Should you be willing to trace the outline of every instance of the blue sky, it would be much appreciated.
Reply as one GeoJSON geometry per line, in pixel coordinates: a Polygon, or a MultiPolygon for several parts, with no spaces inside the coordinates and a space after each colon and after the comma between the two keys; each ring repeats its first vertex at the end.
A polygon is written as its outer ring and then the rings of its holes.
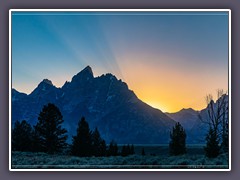
{"type": "MultiPolygon", "coordinates": [[[[91,66],[96,76],[110,72],[126,82],[129,86],[139,97],[153,106],[164,109],[163,104],[170,102],[169,98],[177,99],[177,97],[168,94],[175,94],[185,99],[190,92],[195,91],[195,93],[186,104],[182,103],[183,107],[190,106],[198,108],[199,104],[197,100],[202,99],[208,93],[215,93],[216,89],[221,88],[227,91],[228,80],[228,13],[222,12],[106,12],[13,12],[12,17],[12,79],[13,87],[22,92],[30,93],[42,79],[47,78],[51,80],[57,87],[61,87],[66,80],[70,81],[72,76],[76,74],[83,69],[87,64],[91,66]],[[155,98],[158,91],[160,93],[159,98],[155,98]],[[179,87],[180,91],[174,93],[179,87]]],[[[174,103],[180,105],[182,100],[180,99],[174,103]]],[[[176,109],[166,108],[166,110],[174,111],[176,109]]]]}

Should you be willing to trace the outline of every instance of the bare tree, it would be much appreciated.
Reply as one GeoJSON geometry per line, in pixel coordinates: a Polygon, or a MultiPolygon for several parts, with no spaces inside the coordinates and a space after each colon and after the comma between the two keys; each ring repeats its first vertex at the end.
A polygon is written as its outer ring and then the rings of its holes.
{"type": "Polygon", "coordinates": [[[221,141],[221,145],[224,152],[228,152],[228,100],[227,93],[222,90],[217,90],[217,99],[215,103],[214,102],[213,97],[210,93],[206,96],[207,110],[207,116],[205,117],[199,116],[201,121],[206,124],[208,125],[208,129],[209,129],[208,133],[206,137],[207,142],[207,146],[205,148],[206,155],[209,157],[214,157],[218,156],[220,148],[219,144],[221,141]]]}
{"type": "Polygon", "coordinates": [[[217,99],[215,104],[213,98],[212,94],[208,94],[206,97],[207,109],[207,117],[205,118],[201,116],[200,115],[200,119],[203,123],[208,124],[209,128],[213,128],[212,129],[215,133],[219,135],[223,133],[223,131],[226,131],[226,127],[228,116],[228,103],[227,92],[225,92],[221,89],[218,89],[217,92],[217,99]]]}

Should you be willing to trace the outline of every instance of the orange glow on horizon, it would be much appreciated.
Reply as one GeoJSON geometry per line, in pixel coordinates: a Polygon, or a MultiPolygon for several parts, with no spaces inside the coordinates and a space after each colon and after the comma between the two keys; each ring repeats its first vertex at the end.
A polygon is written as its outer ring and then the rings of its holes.
{"type": "Polygon", "coordinates": [[[12,86],[17,90],[28,94],[32,92],[43,79],[47,78],[57,87],[62,87],[66,81],[71,81],[72,77],[88,65],[91,67],[95,77],[108,73],[115,75],[117,79],[121,79],[142,101],[164,112],[175,112],[185,108],[192,108],[196,110],[200,110],[206,107],[205,98],[207,94],[216,95],[216,89],[222,89],[228,92],[228,68],[231,64],[229,59],[229,22],[228,13],[206,14],[200,16],[199,12],[184,13],[184,15],[152,12],[148,15],[133,12],[122,15],[122,13],[110,14],[87,13],[66,15],[65,14],[51,16],[41,13],[32,15],[16,11],[12,19],[12,46],[11,50],[12,56],[12,86]]]}
{"type": "MultiPolygon", "coordinates": [[[[148,63],[141,63],[141,58],[146,58],[139,55],[136,61],[132,60],[126,59],[126,65],[123,64],[122,68],[124,73],[125,80],[129,87],[129,89],[133,90],[139,99],[153,107],[159,109],[164,112],[176,112],[184,108],[191,108],[195,110],[201,110],[207,107],[206,103],[205,98],[207,94],[211,94],[215,97],[217,89],[227,90],[228,86],[228,77],[226,71],[221,72],[219,69],[209,68],[207,63],[205,66],[192,65],[194,68],[182,66],[182,67],[175,64],[167,64],[168,60],[162,61],[161,65],[152,61],[148,63]]],[[[168,58],[163,56],[162,58],[166,59],[168,58]]],[[[151,57],[152,60],[155,57],[151,57]]],[[[155,62],[159,62],[157,59],[155,62]]]]}
{"type": "MultiPolygon", "coordinates": [[[[214,70],[213,67],[207,68],[208,65],[191,68],[183,66],[182,67],[175,64],[168,64],[169,60],[165,60],[160,63],[158,59],[167,59],[171,57],[163,57],[159,58],[142,56],[140,53],[137,57],[136,56],[121,57],[121,62],[118,58],[119,66],[123,74],[119,74],[113,70],[107,70],[96,65],[91,66],[95,77],[100,76],[107,73],[111,73],[119,79],[121,79],[126,82],[130,90],[133,90],[137,97],[147,104],[164,112],[176,112],[184,108],[191,108],[195,110],[201,110],[206,108],[205,96],[208,94],[216,95],[216,90],[219,89],[227,90],[228,84],[228,79],[227,74],[222,72],[218,69],[214,70]],[[148,63],[142,63],[145,58],[150,58],[154,60],[148,63]]],[[[55,86],[62,87],[65,81],[71,81],[71,79],[77,72],[72,74],[68,73],[61,77],[52,75],[49,78],[55,86]]],[[[38,84],[31,85],[35,87],[31,89],[27,83],[22,86],[29,89],[26,91],[22,90],[22,92],[30,93],[38,84]]]]}

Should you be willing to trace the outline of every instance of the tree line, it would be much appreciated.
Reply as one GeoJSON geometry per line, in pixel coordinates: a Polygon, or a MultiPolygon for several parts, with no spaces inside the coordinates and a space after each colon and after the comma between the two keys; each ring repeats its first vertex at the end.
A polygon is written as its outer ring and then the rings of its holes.
{"type": "Polygon", "coordinates": [[[96,157],[103,156],[119,156],[117,155],[127,156],[135,153],[134,150],[134,145],[123,145],[121,152],[117,144],[113,139],[107,147],[105,140],[101,136],[97,128],[91,131],[87,122],[83,116],[78,123],[77,131],[76,135],[72,137],[72,144],[67,144],[67,130],[62,127],[63,117],[58,107],[50,103],[44,106],[39,115],[38,120],[36,125],[32,127],[26,120],[21,121],[16,121],[13,128],[12,133],[12,150],[15,151],[38,152],[44,152],[50,154],[54,154],[61,153],[68,148],[68,154],[75,156],[83,157],[96,156],[96,157]]]}
{"type": "MultiPolygon", "coordinates": [[[[90,156],[127,156],[135,153],[134,149],[134,145],[123,145],[120,152],[119,148],[117,144],[113,139],[107,147],[105,140],[101,136],[97,128],[91,131],[87,122],[83,116],[78,123],[76,135],[72,137],[72,144],[68,145],[66,142],[67,138],[67,130],[62,127],[63,117],[59,109],[53,104],[50,103],[44,106],[39,115],[37,124],[33,127],[24,120],[20,122],[17,120],[12,131],[12,151],[44,152],[50,154],[60,153],[69,148],[69,154],[71,155],[83,157],[90,156]]],[[[206,135],[206,145],[204,148],[206,156],[210,158],[216,158],[222,151],[223,153],[228,152],[229,141],[228,143],[229,132],[227,116],[228,112],[228,107],[226,101],[226,94],[219,90],[218,93],[218,100],[215,106],[211,95],[208,95],[206,99],[208,104],[207,109],[208,117],[204,119],[200,117],[201,121],[207,124],[209,129],[206,135]]],[[[177,122],[170,133],[169,152],[170,155],[181,155],[187,153],[186,142],[186,132],[180,123],[177,122]]],[[[141,155],[145,155],[145,151],[143,147],[141,155]]]]}

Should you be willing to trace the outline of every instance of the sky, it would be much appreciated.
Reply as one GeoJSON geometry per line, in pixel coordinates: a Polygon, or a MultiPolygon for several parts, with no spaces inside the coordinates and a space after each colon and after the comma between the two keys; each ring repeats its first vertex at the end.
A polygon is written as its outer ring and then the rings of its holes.
{"type": "Polygon", "coordinates": [[[50,79],[56,87],[60,87],[88,65],[92,68],[95,77],[108,73],[111,73],[128,84],[129,89],[133,90],[140,99],[148,104],[165,112],[175,112],[185,108],[192,108],[196,110],[200,110],[206,107],[205,97],[208,93],[215,95],[218,88],[228,91],[228,12],[223,12],[12,12],[12,29],[11,33],[12,43],[12,87],[21,92],[31,93],[44,78],[50,79]]]}

